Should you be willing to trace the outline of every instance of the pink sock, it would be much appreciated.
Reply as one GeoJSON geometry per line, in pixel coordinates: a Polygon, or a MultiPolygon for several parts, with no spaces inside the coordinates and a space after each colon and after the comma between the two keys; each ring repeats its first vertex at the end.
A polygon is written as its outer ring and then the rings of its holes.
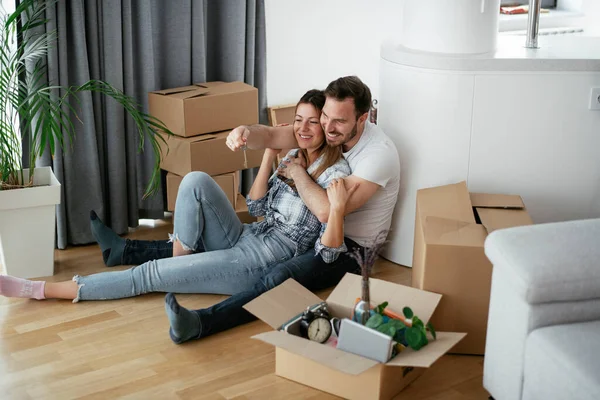
{"type": "Polygon", "coordinates": [[[30,298],[34,298],[40,300],[45,298],[44,291],[45,285],[45,281],[33,281],[6,275],[0,275],[0,295],[7,297],[30,298]]]}

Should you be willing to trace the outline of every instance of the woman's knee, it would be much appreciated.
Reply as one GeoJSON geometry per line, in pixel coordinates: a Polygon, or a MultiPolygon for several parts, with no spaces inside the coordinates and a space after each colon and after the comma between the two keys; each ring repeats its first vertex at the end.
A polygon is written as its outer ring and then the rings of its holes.
{"type": "Polygon", "coordinates": [[[205,172],[199,171],[194,171],[185,175],[179,187],[179,192],[186,191],[192,191],[196,189],[201,188],[214,182],[213,178],[205,172]]]}

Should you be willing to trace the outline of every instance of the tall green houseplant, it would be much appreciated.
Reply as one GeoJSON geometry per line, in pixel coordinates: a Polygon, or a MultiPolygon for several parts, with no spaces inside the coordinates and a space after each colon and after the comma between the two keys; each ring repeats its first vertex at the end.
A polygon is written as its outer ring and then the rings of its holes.
{"type": "Polygon", "coordinates": [[[121,104],[135,122],[139,136],[139,151],[143,149],[145,140],[149,140],[155,156],[155,162],[152,175],[145,192],[146,197],[156,192],[160,184],[160,162],[161,154],[159,141],[164,141],[162,136],[155,134],[155,129],[172,134],[159,120],[141,111],[136,101],[108,83],[98,80],[91,80],[80,85],[66,87],[48,85],[45,79],[46,66],[45,62],[48,51],[56,39],[56,32],[41,32],[36,28],[46,23],[46,8],[54,5],[55,1],[38,0],[23,0],[12,14],[2,16],[2,26],[0,30],[0,190],[5,190],[25,187],[33,185],[35,162],[48,148],[53,156],[57,146],[63,147],[67,140],[74,140],[74,123],[82,123],[77,116],[77,94],[88,91],[105,94],[121,104]],[[22,135],[31,143],[27,156],[29,169],[29,174],[23,172],[22,135]]]}
{"type": "Polygon", "coordinates": [[[4,273],[25,278],[49,276],[54,274],[55,213],[61,198],[60,184],[49,167],[36,168],[36,160],[48,151],[54,156],[56,148],[65,148],[75,140],[75,124],[86,123],[77,117],[79,106],[78,95],[85,91],[104,94],[118,102],[126,111],[136,124],[139,137],[139,151],[143,149],[147,140],[156,158],[152,175],[144,194],[145,198],[156,192],[160,184],[161,141],[166,142],[156,131],[161,131],[172,134],[160,121],[143,112],[136,101],[108,83],[97,80],[91,80],[78,86],[54,86],[46,81],[46,61],[48,52],[57,39],[56,32],[45,32],[47,8],[55,6],[56,0],[22,0],[12,14],[1,15],[0,26],[0,261],[4,273]],[[21,146],[23,140],[28,146],[21,146]],[[23,154],[23,147],[28,151],[23,154]]]}

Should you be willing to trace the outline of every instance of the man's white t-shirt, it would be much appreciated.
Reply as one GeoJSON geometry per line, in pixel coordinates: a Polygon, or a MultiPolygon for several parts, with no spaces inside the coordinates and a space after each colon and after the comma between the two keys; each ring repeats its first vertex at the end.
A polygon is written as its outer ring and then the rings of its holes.
{"type": "Polygon", "coordinates": [[[344,230],[344,235],[362,246],[371,246],[378,233],[390,228],[393,212],[398,196],[400,177],[400,164],[398,152],[394,144],[386,134],[376,125],[366,121],[364,130],[358,142],[347,152],[343,154],[350,166],[353,175],[377,184],[381,186],[370,199],[361,207],[345,217],[344,230]]]}

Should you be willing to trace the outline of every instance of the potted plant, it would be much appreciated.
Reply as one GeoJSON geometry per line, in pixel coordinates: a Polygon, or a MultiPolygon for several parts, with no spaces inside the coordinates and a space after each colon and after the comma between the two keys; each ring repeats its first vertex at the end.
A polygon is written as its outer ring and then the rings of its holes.
{"type": "Polygon", "coordinates": [[[35,28],[46,23],[45,10],[55,2],[42,0],[23,0],[12,14],[2,15],[0,30],[0,257],[0,261],[6,273],[25,278],[53,275],[54,270],[55,216],[56,204],[60,203],[60,185],[50,167],[35,168],[36,161],[48,148],[53,156],[57,146],[63,148],[66,142],[74,140],[74,123],[82,123],[77,116],[77,94],[87,91],[104,94],[118,102],[134,120],[140,137],[139,150],[143,148],[145,140],[149,140],[156,158],[151,178],[144,196],[152,195],[160,185],[160,142],[165,140],[153,130],[160,130],[172,134],[159,120],[141,111],[136,101],[108,83],[98,80],[91,80],[79,86],[62,87],[49,85],[44,82],[46,56],[56,37],[56,32],[37,32],[35,28]],[[23,155],[21,144],[22,134],[32,142],[27,154],[23,155]],[[28,168],[23,167],[23,156],[27,156],[28,168]]]}

